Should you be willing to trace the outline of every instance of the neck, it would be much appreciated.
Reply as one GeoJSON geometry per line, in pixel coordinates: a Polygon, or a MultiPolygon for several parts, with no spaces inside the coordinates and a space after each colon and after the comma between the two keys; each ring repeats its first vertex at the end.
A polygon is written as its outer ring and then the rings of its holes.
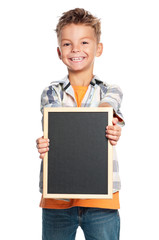
{"type": "Polygon", "coordinates": [[[69,80],[72,86],[88,86],[90,83],[93,77],[93,72],[70,72],[69,70],[69,80]]]}

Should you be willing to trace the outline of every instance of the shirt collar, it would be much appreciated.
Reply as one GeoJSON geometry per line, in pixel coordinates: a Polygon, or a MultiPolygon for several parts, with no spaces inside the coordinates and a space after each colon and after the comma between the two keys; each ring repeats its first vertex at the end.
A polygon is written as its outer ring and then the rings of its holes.
{"type": "MultiPolygon", "coordinates": [[[[69,80],[68,75],[62,80],[64,81],[63,86],[63,90],[67,90],[70,86],[71,85],[69,80]]],[[[97,84],[103,83],[99,78],[98,76],[94,75],[94,76],[91,81],[90,83],[93,87],[97,84]]]]}

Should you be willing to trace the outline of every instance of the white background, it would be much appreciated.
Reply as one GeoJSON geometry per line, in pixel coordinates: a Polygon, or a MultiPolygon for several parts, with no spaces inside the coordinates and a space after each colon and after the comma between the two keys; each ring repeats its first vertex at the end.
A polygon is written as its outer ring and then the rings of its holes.
{"type": "MultiPolygon", "coordinates": [[[[123,129],[121,138],[117,148],[120,165],[120,172],[122,183],[122,189],[120,193],[121,208],[120,212],[121,220],[121,240],[148,239],[157,239],[158,233],[159,196],[158,192],[159,178],[158,152],[159,146],[158,111],[159,54],[159,8],[158,1],[152,0],[139,0],[87,1],[83,0],[77,1],[25,0],[5,0],[0,3],[0,89],[1,116],[0,121],[1,130],[0,147],[0,211],[1,225],[0,238],[4,240],[13,239],[20,240],[41,239],[41,211],[39,207],[40,195],[38,191],[38,183],[40,164],[39,156],[36,149],[35,139],[42,135],[41,125],[40,100],[41,91],[52,81],[63,78],[67,73],[66,69],[57,57],[56,50],[57,45],[55,29],[59,16],[65,11],[78,7],[83,7],[102,20],[102,41],[104,45],[104,51],[102,56],[96,60],[94,73],[98,75],[101,79],[109,83],[118,84],[123,91],[124,95],[121,110],[125,118],[126,125],[123,129]]],[[[80,228],[77,233],[76,240],[85,238],[80,228]]]]}

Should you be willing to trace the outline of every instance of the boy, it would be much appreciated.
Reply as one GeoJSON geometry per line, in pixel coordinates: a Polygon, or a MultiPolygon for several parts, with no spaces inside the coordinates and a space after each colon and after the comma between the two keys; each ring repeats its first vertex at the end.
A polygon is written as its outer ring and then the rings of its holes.
{"type": "MultiPolygon", "coordinates": [[[[93,69],[95,57],[98,57],[102,54],[103,46],[100,42],[100,36],[101,32],[100,25],[100,20],[95,17],[83,9],[77,8],[64,13],[58,22],[56,30],[59,47],[57,48],[58,56],[67,67],[69,75],[60,81],[52,82],[50,86],[43,91],[41,98],[41,110],[43,113],[43,107],[67,107],[108,107],[112,106],[114,110],[113,126],[108,126],[106,130],[106,136],[112,145],[116,145],[121,133],[121,129],[117,124],[117,122],[124,125],[123,117],[119,109],[122,97],[121,90],[116,86],[111,86],[104,83],[96,76],[93,75],[93,69]]],[[[113,199],[69,199],[71,200],[45,199],[42,196],[40,205],[43,209],[43,225],[42,240],[71,240],[75,239],[76,230],[80,224],[84,232],[85,238],[88,240],[94,239],[101,240],[115,240],[119,239],[120,222],[118,210],[119,208],[119,199],[120,181],[118,171],[118,164],[115,152],[113,148],[113,199]]],[[[44,158],[45,153],[49,150],[49,140],[42,138],[37,139],[37,147],[40,154],[40,158],[44,158]]],[[[42,193],[42,166],[41,164],[40,185],[40,190],[42,193]]]]}

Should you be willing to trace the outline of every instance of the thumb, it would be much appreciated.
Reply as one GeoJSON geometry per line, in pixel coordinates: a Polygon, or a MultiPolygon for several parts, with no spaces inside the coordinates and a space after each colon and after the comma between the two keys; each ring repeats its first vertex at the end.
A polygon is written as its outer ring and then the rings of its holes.
{"type": "Polygon", "coordinates": [[[112,122],[114,126],[115,125],[118,123],[118,118],[113,118],[112,122]]]}

